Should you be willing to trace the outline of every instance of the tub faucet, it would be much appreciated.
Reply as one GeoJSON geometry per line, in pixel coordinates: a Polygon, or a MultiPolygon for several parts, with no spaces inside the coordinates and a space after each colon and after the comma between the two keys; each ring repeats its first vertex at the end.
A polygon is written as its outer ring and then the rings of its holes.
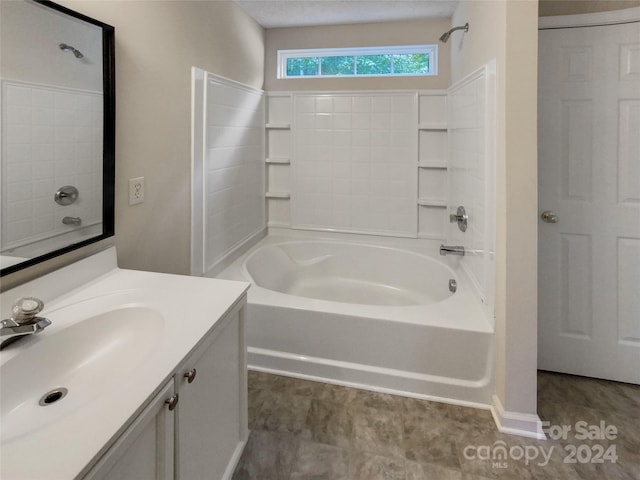
{"type": "Polygon", "coordinates": [[[463,246],[447,246],[443,244],[440,247],[439,251],[440,255],[453,255],[464,256],[465,254],[465,247],[463,246]]]}
{"type": "Polygon", "coordinates": [[[0,349],[4,348],[22,337],[38,333],[51,324],[51,321],[45,318],[36,316],[45,307],[42,301],[33,297],[23,297],[16,301],[12,309],[12,313],[11,317],[0,322],[0,349]]]}

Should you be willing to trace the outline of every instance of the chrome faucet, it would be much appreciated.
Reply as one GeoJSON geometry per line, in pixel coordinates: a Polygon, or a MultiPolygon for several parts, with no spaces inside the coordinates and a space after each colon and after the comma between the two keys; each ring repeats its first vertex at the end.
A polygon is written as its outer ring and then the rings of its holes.
{"type": "Polygon", "coordinates": [[[38,333],[51,324],[51,320],[36,316],[44,307],[44,303],[39,299],[32,297],[24,297],[17,300],[12,309],[12,315],[9,319],[1,320],[0,337],[0,349],[4,348],[22,337],[38,333]]]}
{"type": "Polygon", "coordinates": [[[445,246],[443,243],[440,247],[439,251],[440,255],[453,255],[464,256],[465,254],[465,247],[463,246],[445,246]]]}
{"type": "Polygon", "coordinates": [[[62,219],[62,223],[66,225],[75,226],[80,226],[82,223],[82,219],[79,217],[74,217],[66,216],[62,219]]]}

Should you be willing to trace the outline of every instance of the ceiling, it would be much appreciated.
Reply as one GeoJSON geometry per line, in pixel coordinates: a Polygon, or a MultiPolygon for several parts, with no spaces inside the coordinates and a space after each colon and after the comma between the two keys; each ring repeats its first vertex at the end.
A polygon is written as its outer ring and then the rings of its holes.
{"type": "Polygon", "coordinates": [[[458,0],[234,0],[239,6],[265,28],[277,28],[299,26],[326,25],[377,22],[411,20],[433,18],[445,18],[453,15],[458,0]]]}

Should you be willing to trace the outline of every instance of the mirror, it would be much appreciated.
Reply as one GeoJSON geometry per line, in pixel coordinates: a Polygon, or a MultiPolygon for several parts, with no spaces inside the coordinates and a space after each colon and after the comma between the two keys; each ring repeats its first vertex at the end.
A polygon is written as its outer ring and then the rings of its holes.
{"type": "Polygon", "coordinates": [[[114,31],[112,27],[49,1],[27,0],[0,1],[1,149],[0,176],[0,277],[111,236],[114,232],[115,100],[114,45],[114,31]]]}

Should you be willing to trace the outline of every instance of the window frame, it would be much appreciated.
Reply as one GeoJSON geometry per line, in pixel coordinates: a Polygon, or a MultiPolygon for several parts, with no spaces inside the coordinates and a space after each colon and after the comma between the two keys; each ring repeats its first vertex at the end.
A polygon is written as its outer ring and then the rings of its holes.
{"type": "Polygon", "coordinates": [[[424,44],[422,45],[384,46],[368,47],[342,48],[299,49],[277,50],[277,79],[308,79],[331,78],[355,78],[378,77],[411,77],[436,76],[438,72],[438,44],[424,44]],[[342,74],[334,75],[322,75],[321,66],[323,57],[354,56],[354,69],[356,68],[358,56],[417,54],[429,54],[429,73],[401,73],[379,74],[359,74],[355,73],[351,75],[342,74]],[[287,75],[287,60],[294,58],[304,58],[307,57],[318,57],[318,75],[311,75],[291,76],[287,75]]]}

